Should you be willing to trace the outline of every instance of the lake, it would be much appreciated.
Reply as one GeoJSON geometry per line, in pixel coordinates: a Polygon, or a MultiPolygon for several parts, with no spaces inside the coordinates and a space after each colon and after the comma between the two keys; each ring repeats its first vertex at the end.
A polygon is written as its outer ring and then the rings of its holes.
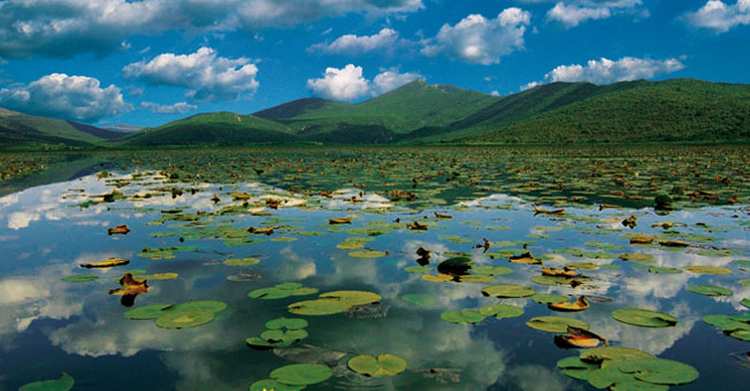
{"type": "Polygon", "coordinates": [[[599,388],[666,390],[746,389],[750,371],[750,148],[742,146],[674,146],[545,148],[411,147],[383,148],[307,147],[1,154],[0,209],[0,390],[13,390],[33,382],[49,380],[48,390],[154,390],[582,390],[599,388]]]}

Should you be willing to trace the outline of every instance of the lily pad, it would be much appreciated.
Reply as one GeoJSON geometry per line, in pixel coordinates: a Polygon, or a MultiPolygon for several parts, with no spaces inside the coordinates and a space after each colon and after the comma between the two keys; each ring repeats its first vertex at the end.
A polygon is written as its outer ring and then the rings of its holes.
{"type": "Polygon", "coordinates": [[[215,316],[214,312],[205,310],[185,310],[177,311],[173,310],[165,312],[156,319],[156,326],[165,329],[180,329],[197,327],[209,323],[214,320],[215,316]]]}
{"type": "Polygon", "coordinates": [[[692,265],[686,267],[686,270],[697,274],[720,275],[727,275],[732,273],[732,270],[728,268],[716,266],[700,265],[692,265]]]}
{"type": "Polygon", "coordinates": [[[678,385],[691,383],[699,377],[698,371],[691,366],[677,361],[657,358],[650,358],[646,359],[631,360],[619,362],[617,366],[621,372],[632,373],[639,380],[654,384],[669,385],[678,385]]]}
{"type": "Polygon", "coordinates": [[[365,249],[365,250],[354,251],[347,254],[351,257],[357,258],[372,259],[379,258],[388,255],[388,253],[384,251],[372,250],[365,249]]]}
{"type": "Polygon", "coordinates": [[[318,289],[305,287],[302,284],[294,282],[289,282],[285,283],[282,283],[272,287],[257,289],[249,292],[248,297],[255,299],[262,299],[266,300],[281,299],[287,298],[293,296],[304,296],[318,293],[318,289]]]}
{"type": "Polygon", "coordinates": [[[537,293],[530,297],[530,299],[538,303],[543,304],[559,303],[567,300],[567,297],[562,295],[552,294],[541,293],[537,293]]]}
{"type": "Polygon", "coordinates": [[[314,300],[307,300],[291,304],[288,306],[289,312],[297,315],[320,316],[337,314],[346,312],[353,306],[348,303],[333,299],[318,299],[314,300]]]}
{"type": "Polygon", "coordinates": [[[277,391],[300,391],[304,389],[304,386],[296,386],[283,384],[271,379],[264,379],[258,381],[254,383],[250,386],[249,391],[270,391],[268,390],[277,391]]]}
{"type": "Polygon", "coordinates": [[[485,319],[486,316],[481,314],[478,309],[464,309],[462,310],[450,311],[446,311],[441,314],[441,319],[452,323],[463,324],[475,324],[480,322],[485,319]]]}
{"type": "Polygon", "coordinates": [[[537,317],[531,319],[526,323],[528,327],[538,330],[553,333],[565,333],[570,325],[571,326],[583,329],[588,329],[589,327],[588,323],[577,319],[554,316],[543,316],[537,317]]]}
{"type": "Polygon", "coordinates": [[[320,295],[320,298],[332,299],[336,299],[351,306],[364,305],[378,302],[382,299],[381,296],[375,293],[366,291],[359,291],[349,290],[347,291],[339,291],[327,292],[320,295]]]}
{"type": "Polygon", "coordinates": [[[658,328],[675,326],[677,323],[677,319],[667,313],[645,309],[633,308],[624,308],[613,311],[612,316],[615,320],[631,325],[658,328]]]}
{"type": "Polygon", "coordinates": [[[712,297],[719,296],[730,296],[734,293],[732,291],[726,288],[717,286],[709,285],[692,285],[688,285],[687,290],[690,292],[712,297]]]}
{"type": "Polygon", "coordinates": [[[529,287],[516,284],[502,284],[500,285],[489,286],[482,289],[482,294],[486,296],[490,296],[502,298],[515,298],[528,297],[534,295],[535,291],[529,287]]]}
{"type": "Polygon", "coordinates": [[[485,316],[493,316],[497,318],[497,319],[512,318],[518,317],[524,314],[523,308],[517,306],[505,304],[496,304],[492,305],[486,306],[479,308],[480,313],[485,316]]]}
{"type": "Polygon", "coordinates": [[[283,317],[275,319],[266,322],[265,327],[270,330],[276,330],[280,329],[285,328],[289,330],[295,330],[307,328],[309,324],[307,320],[299,318],[289,318],[283,317]]]}
{"type": "Polygon", "coordinates": [[[275,369],[270,373],[270,377],[277,382],[287,385],[298,386],[304,386],[321,383],[329,379],[332,375],[332,370],[327,366],[319,364],[292,364],[275,369]]]}
{"type": "Polygon", "coordinates": [[[19,391],[67,391],[72,389],[75,383],[74,378],[68,374],[63,372],[58,379],[37,381],[24,385],[19,388],[19,391]]]}
{"type": "Polygon", "coordinates": [[[247,257],[245,258],[232,258],[224,260],[222,264],[229,266],[251,266],[260,263],[259,259],[252,257],[247,257]]]}
{"type": "Polygon", "coordinates": [[[386,377],[395,376],[405,371],[407,367],[407,363],[403,358],[390,354],[381,354],[377,356],[367,355],[359,355],[352,358],[348,361],[348,367],[355,372],[370,377],[386,377]]]}
{"type": "Polygon", "coordinates": [[[157,318],[162,315],[164,310],[168,309],[173,306],[170,304],[152,304],[150,305],[142,306],[132,309],[124,313],[125,318],[132,320],[152,320],[157,318]]]}

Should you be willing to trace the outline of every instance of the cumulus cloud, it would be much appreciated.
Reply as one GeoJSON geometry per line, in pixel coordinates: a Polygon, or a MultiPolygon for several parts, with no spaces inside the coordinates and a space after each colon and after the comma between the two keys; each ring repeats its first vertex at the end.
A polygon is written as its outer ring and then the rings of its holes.
{"type": "Polygon", "coordinates": [[[271,26],[289,26],[312,20],[352,13],[359,13],[374,16],[412,12],[423,8],[422,0],[303,0],[293,1],[271,0],[143,0],[139,1],[119,0],[45,0],[41,1],[8,0],[0,2],[0,57],[26,57],[38,54],[54,56],[68,56],[84,52],[104,53],[115,50],[128,50],[121,45],[129,36],[156,34],[167,30],[190,31],[234,31],[239,29],[250,30],[271,26]]]}
{"type": "Polygon", "coordinates": [[[746,25],[750,25],[750,0],[739,0],[734,4],[718,0],[710,0],[702,7],[694,12],[688,13],[685,17],[688,22],[697,27],[713,30],[719,33],[726,32],[737,26],[746,25]]]}
{"type": "Polygon", "coordinates": [[[382,50],[388,50],[398,43],[399,39],[399,34],[396,30],[389,28],[383,28],[378,33],[367,36],[360,36],[352,34],[342,35],[330,43],[322,43],[316,44],[307,49],[309,52],[318,53],[316,52],[331,54],[348,54],[353,55],[367,53],[382,50]]]}
{"type": "Polygon", "coordinates": [[[631,13],[635,13],[642,17],[647,17],[650,13],[643,5],[643,0],[565,0],[561,1],[557,0],[524,0],[525,3],[556,3],[547,13],[547,19],[553,21],[558,22],[568,27],[573,27],[590,20],[595,20],[606,19],[618,14],[631,13]]]}
{"type": "Polygon", "coordinates": [[[183,102],[179,102],[172,104],[161,104],[145,101],[147,102],[141,102],[140,107],[150,111],[154,113],[163,114],[180,114],[185,113],[196,110],[197,106],[183,102]]]}
{"type": "Polygon", "coordinates": [[[374,77],[372,85],[373,94],[378,95],[386,93],[400,87],[413,81],[423,79],[423,76],[417,73],[411,72],[400,73],[396,70],[385,70],[374,77]]]}
{"type": "Polygon", "coordinates": [[[124,75],[128,78],[138,79],[154,85],[166,85],[188,88],[187,96],[200,100],[229,99],[236,99],[239,95],[252,93],[257,90],[259,83],[256,79],[258,67],[245,57],[233,58],[220,57],[214,49],[207,47],[201,47],[195,53],[186,54],[163,53],[148,61],[142,61],[130,64],[123,68],[124,75]]]}
{"type": "Polygon", "coordinates": [[[611,60],[603,57],[597,60],[590,60],[584,65],[577,64],[569,65],[561,65],[546,74],[543,82],[531,82],[521,89],[526,89],[535,87],[545,83],[556,82],[589,82],[597,84],[606,84],[615,82],[654,78],[658,75],[676,72],[684,69],[685,65],[678,58],[671,58],[663,60],[658,60],[643,58],[625,57],[618,60],[611,60]]]}
{"type": "Polygon", "coordinates": [[[84,76],[72,76],[62,73],[53,73],[24,85],[0,89],[0,105],[15,110],[31,114],[86,121],[95,121],[102,118],[123,113],[132,109],[131,105],[125,102],[121,90],[113,84],[103,88],[99,80],[84,76]]]}
{"type": "Polygon", "coordinates": [[[307,80],[307,86],[315,95],[334,100],[351,101],[368,96],[373,96],[383,94],[410,82],[423,77],[417,73],[400,73],[394,69],[382,71],[371,81],[364,77],[362,67],[353,64],[349,64],[342,68],[327,67],[322,78],[312,79],[307,80]]]}
{"type": "Polygon", "coordinates": [[[452,26],[448,24],[443,25],[436,36],[423,42],[424,46],[421,51],[424,55],[433,56],[444,54],[458,58],[467,62],[487,65],[499,63],[501,57],[519,49],[523,48],[526,29],[530,22],[531,14],[519,8],[514,7],[503,10],[495,19],[488,19],[478,14],[471,14],[452,26]]]}

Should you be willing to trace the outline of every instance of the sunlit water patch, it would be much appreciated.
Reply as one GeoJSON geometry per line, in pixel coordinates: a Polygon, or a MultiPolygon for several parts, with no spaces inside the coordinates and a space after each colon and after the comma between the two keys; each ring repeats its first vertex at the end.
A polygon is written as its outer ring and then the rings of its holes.
{"type": "Polygon", "coordinates": [[[427,389],[431,390],[530,389],[556,390],[638,386],[660,389],[743,389],[748,378],[750,270],[750,239],[745,205],[680,210],[659,214],[653,210],[612,207],[536,205],[507,194],[487,194],[450,203],[410,203],[396,198],[404,194],[369,191],[349,186],[338,190],[298,193],[258,182],[223,184],[175,181],[160,172],[89,175],[72,181],[26,189],[0,198],[0,389],[16,389],[33,381],[50,380],[61,390],[73,383],[76,390],[127,389],[231,390],[246,389],[427,389]],[[589,347],[636,348],[631,354],[607,348],[596,356],[589,347]]]}

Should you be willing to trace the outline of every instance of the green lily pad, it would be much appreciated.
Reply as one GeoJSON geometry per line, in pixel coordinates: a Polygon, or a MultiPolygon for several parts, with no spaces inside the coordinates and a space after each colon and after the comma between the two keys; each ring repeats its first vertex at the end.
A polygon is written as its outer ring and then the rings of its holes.
{"type": "Polygon", "coordinates": [[[327,292],[320,295],[320,299],[336,299],[342,302],[346,303],[350,306],[364,305],[378,302],[382,299],[381,296],[375,293],[366,291],[359,291],[350,290],[346,291],[339,291],[327,292]]]}
{"type": "Polygon", "coordinates": [[[349,250],[354,250],[363,248],[367,243],[373,240],[373,238],[367,237],[351,237],[338,244],[336,247],[340,249],[349,250]]]}
{"type": "Polygon", "coordinates": [[[165,329],[177,329],[192,328],[204,325],[213,321],[215,317],[215,313],[211,311],[195,309],[196,310],[182,310],[178,311],[172,308],[172,310],[166,311],[156,319],[156,326],[165,329]]]}
{"type": "Polygon", "coordinates": [[[734,338],[740,340],[747,342],[750,342],[750,330],[738,330],[731,332],[729,335],[734,338]]]}
{"type": "Polygon", "coordinates": [[[510,268],[502,266],[481,265],[479,266],[475,266],[471,269],[471,273],[477,275],[498,276],[510,274],[514,271],[510,268]]]}
{"type": "Polygon", "coordinates": [[[655,261],[654,256],[650,254],[638,253],[626,253],[618,255],[621,260],[635,262],[650,263],[655,261]]]}
{"type": "Polygon", "coordinates": [[[348,367],[355,372],[370,377],[386,377],[395,376],[405,371],[407,367],[407,363],[403,358],[390,354],[381,354],[376,357],[371,355],[359,355],[352,358],[348,361],[348,367]]]}
{"type": "Polygon", "coordinates": [[[480,322],[485,319],[486,316],[481,314],[478,309],[462,309],[464,310],[450,311],[446,311],[441,314],[441,319],[452,323],[463,324],[475,324],[480,322]]]}
{"type": "Polygon", "coordinates": [[[742,330],[750,331],[750,322],[746,322],[741,319],[728,315],[707,315],[703,317],[704,322],[717,328],[724,332],[730,333],[735,331],[742,330]]]}
{"type": "Polygon", "coordinates": [[[265,379],[257,381],[250,386],[249,391],[300,391],[304,389],[304,386],[296,386],[283,384],[271,379],[265,379]]]}
{"type": "Polygon", "coordinates": [[[411,266],[404,268],[405,269],[403,270],[409,273],[422,274],[429,273],[432,269],[428,266],[411,266]]]}
{"type": "Polygon", "coordinates": [[[716,266],[700,265],[693,265],[685,267],[686,270],[697,274],[720,275],[724,275],[731,274],[732,270],[728,268],[716,266]]]}
{"type": "Polygon", "coordinates": [[[257,289],[249,292],[248,297],[254,299],[262,299],[267,300],[282,299],[294,296],[304,296],[318,293],[318,289],[305,287],[301,283],[289,282],[287,283],[282,283],[272,287],[257,289]]]}
{"type": "Polygon", "coordinates": [[[256,258],[250,257],[246,257],[248,258],[233,258],[227,259],[223,261],[223,264],[229,266],[251,266],[260,263],[260,260],[256,258]]]}
{"type": "Polygon", "coordinates": [[[648,358],[652,358],[655,357],[650,354],[637,349],[622,347],[613,347],[605,346],[581,351],[580,357],[582,361],[593,363],[602,363],[606,361],[617,361],[632,360],[648,358]]]}
{"type": "Polygon", "coordinates": [[[677,322],[677,319],[667,313],[645,309],[633,308],[624,308],[613,311],[612,316],[615,320],[631,325],[646,327],[651,327],[655,328],[676,326],[677,322]]]}
{"type": "Polygon", "coordinates": [[[281,367],[274,370],[270,373],[270,377],[274,380],[285,385],[304,386],[321,383],[329,379],[332,375],[332,370],[327,366],[319,364],[293,364],[281,367]]]}
{"type": "Polygon", "coordinates": [[[566,296],[554,294],[537,293],[530,297],[530,299],[540,304],[551,304],[563,302],[569,300],[566,296]]]}
{"type": "Polygon", "coordinates": [[[482,289],[482,294],[486,296],[490,296],[502,298],[515,298],[528,297],[534,295],[535,291],[530,287],[514,284],[502,284],[500,285],[489,286],[482,289]]]}
{"type": "Polygon", "coordinates": [[[617,364],[618,369],[625,373],[632,373],[639,380],[654,384],[669,385],[678,385],[691,383],[699,377],[698,371],[691,366],[677,361],[657,358],[642,359],[623,361],[617,364]]]}
{"type": "Polygon", "coordinates": [[[350,257],[357,258],[371,259],[380,258],[389,254],[383,251],[374,250],[370,250],[364,249],[366,250],[353,251],[348,254],[350,257]]]}
{"type": "Polygon", "coordinates": [[[74,378],[68,374],[63,372],[60,377],[60,378],[52,380],[45,380],[33,382],[22,386],[19,389],[19,391],[67,391],[72,389],[75,383],[74,378]]]}
{"type": "Polygon", "coordinates": [[[577,319],[554,316],[543,316],[537,317],[531,319],[526,323],[528,327],[538,330],[553,333],[566,333],[569,326],[575,327],[583,329],[588,329],[589,327],[588,323],[577,319]]]}
{"type": "Polygon", "coordinates": [[[226,303],[220,301],[210,300],[200,300],[198,301],[193,301],[180,304],[174,306],[170,311],[204,311],[216,313],[220,312],[226,309],[227,307],[226,303]]]}
{"type": "Polygon", "coordinates": [[[124,315],[127,319],[136,320],[152,320],[157,318],[162,315],[164,310],[171,308],[173,306],[170,304],[154,304],[150,305],[142,306],[126,311],[124,315]]]}
{"type": "Polygon", "coordinates": [[[493,316],[497,318],[497,319],[512,318],[518,317],[524,314],[523,308],[517,306],[505,304],[496,304],[492,305],[486,306],[479,308],[480,315],[489,316],[493,316]]]}
{"type": "Polygon", "coordinates": [[[266,329],[275,330],[285,328],[289,330],[295,330],[307,328],[309,324],[307,320],[298,318],[289,318],[283,317],[268,321],[265,325],[266,329]]]}
{"type": "Polygon", "coordinates": [[[683,272],[681,269],[677,268],[670,267],[656,266],[650,266],[648,270],[650,273],[663,274],[678,274],[683,272]]]}
{"type": "Polygon", "coordinates": [[[562,372],[565,375],[575,379],[587,381],[593,372],[595,370],[599,369],[599,365],[581,361],[579,357],[575,356],[567,357],[562,359],[557,362],[557,366],[562,372]]]}
{"type": "Polygon", "coordinates": [[[70,276],[63,277],[61,280],[65,282],[74,283],[85,283],[95,281],[99,279],[99,276],[95,275],[68,275],[70,276]]]}
{"type": "Polygon", "coordinates": [[[730,296],[734,293],[732,291],[726,288],[717,286],[709,285],[694,285],[690,284],[687,289],[690,292],[712,297],[717,296],[730,296]]]}
{"type": "Polygon", "coordinates": [[[750,308],[750,298],[745,298],[740,301],[740,304],[747,308],[750,308]]]}
{"type": "Polygon", "coordinates": [[[353,306],[345,302],[334,299],[317,299],[315,300],[309,300],[293,303],[288,306],[289,312],[298,315],[318,316],[338,314],[341,313],[346,312],[353,306]]]}

